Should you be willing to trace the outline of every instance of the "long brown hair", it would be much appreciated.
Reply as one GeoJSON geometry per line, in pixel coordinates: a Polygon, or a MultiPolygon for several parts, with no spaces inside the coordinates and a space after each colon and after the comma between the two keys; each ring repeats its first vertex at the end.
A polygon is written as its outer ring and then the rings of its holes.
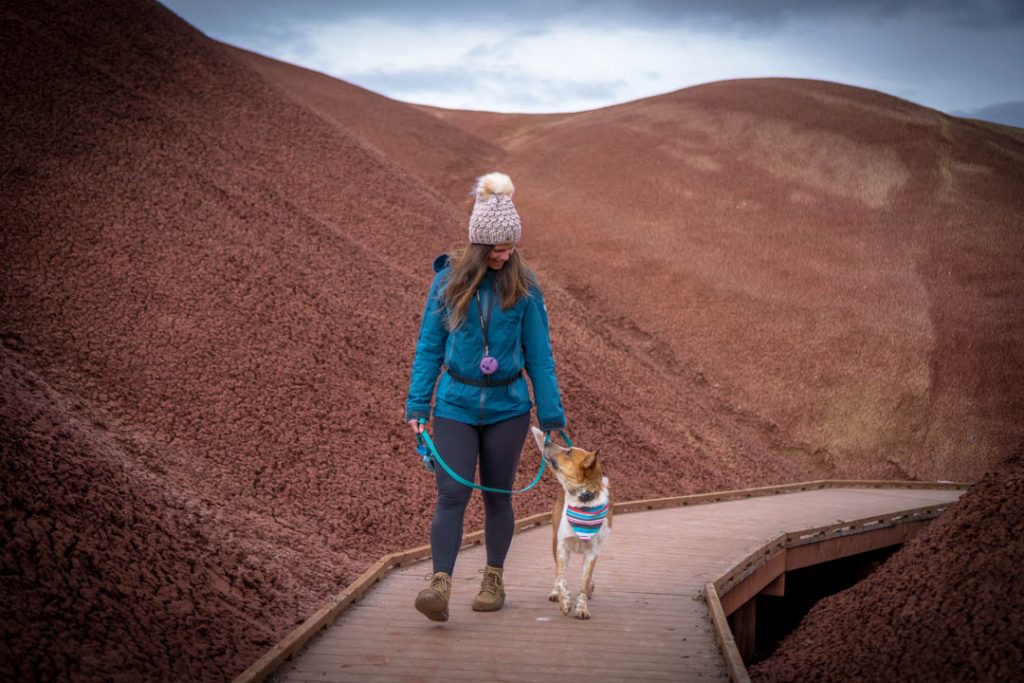
{"type": "MultiPolygon", "coordinates": [[[[488,270],[488,258],[493,246],[484,244],[471,244],[464,249],[450,254],[451,268],[442,296],[443,302],[448,312],[447,321],[449,331],[458,328],[464,320],[470,302],[488,270]]],[[[537,284],[536,277],[523,258],[518,249],[512,252],[502,268],[494,272],[494,282],[503,309],[510,309],[537,284]]]]}

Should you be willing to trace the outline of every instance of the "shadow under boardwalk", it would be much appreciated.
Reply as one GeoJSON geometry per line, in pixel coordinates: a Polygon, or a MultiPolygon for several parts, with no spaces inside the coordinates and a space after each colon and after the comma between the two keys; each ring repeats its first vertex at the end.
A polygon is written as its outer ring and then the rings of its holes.
{"type": "MultiPolygon", "coordinates": [[[[703,584],[723,573],[776,534],[952,501],[963,493],[959,490],[828,488],[614,516],[613,533],[603,549],[595,572],[596,588],[589,622],[565,617],[547,597],[553,580],[550,526],[532,528],[516,535],[505,569],[506,605],[497,613],[478,613],[471,610],[485,561],[483,546],[471,546],[462,550],[455,570],[449,622],[430,622],[413,609],[413,598],[432,572],[429,560],[393,570],[273,675],[272,681],[564,681],[566,677],[599,675],[604,680],[728,681],[728,677],[703,598],[703,584]]],[[[570,589],[578,589],[580,560],[576,556],[570,570],[570,589]]]]}

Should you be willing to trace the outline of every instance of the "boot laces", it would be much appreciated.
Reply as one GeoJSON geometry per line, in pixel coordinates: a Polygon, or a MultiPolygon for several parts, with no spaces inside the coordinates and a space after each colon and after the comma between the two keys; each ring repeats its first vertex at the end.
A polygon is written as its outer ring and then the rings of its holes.
{"type": "Polygon", "coordinates": [[[430,588],[435,591],[442,594],[446,593],[450,590],[451,583],[450,579],[444,574],[439,573],[434,575],[430,584],[430,588]]]}
{"type": "Polygon", "coordinates": [[[500,574],[495,571],[485,570],[481,587],[481,592],[496,595],[498,592],[498,582],[500,578],[500,574]]]}

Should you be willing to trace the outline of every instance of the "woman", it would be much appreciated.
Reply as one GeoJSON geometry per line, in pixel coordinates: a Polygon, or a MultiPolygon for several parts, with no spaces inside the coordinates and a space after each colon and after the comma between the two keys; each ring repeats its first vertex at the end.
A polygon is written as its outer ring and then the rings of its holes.
{"type": "MultiPolygon", "coordinates": [[[[477,179],[475,204],[469,223],[469,246],[452,257],[443,254],[434,261],[435,276],[427,300],[414,360],[405,417],[415,432],[423,431],[419,419],[430,419],[431,400],[438,377],[433,429],[435,445],[447,463],[462,477],[472,482],[478,459],[481,485],[511,490],[530,420],[531,403],[523,370],[529,375],[537,404],[538,422],[544,432],[564,428],[565,422],[549,339],[546,309],[536,280],[516,249],[522,227],[512,199],[514,188],[507,174],[492,173],[477,179]]],[[[464,512],[472,491],[436,467],[437,498],[430,536],[434,573],[427,588],[418,593],[415,608],[434,621],[447,621],[452,572],[461,544],[464,512]]],[[[473,610],[494,612],[504,605],[503,566],[513,536],[515,523],[510,494],[483,493],[487,563],[473,610]]]]}

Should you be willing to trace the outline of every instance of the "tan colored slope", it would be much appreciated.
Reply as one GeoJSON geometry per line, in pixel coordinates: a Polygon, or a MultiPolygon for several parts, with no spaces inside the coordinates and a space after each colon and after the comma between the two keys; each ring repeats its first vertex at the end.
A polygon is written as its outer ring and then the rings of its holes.
{"type": "Polygon", "coordinates": [[[818,449],[845,474],[859,476],[894,474],[926,478],[976,478],[1021,435],[1024,405],[1024,192],[1024,145],[1019,131],[960,120],[878,93],[822,82],[769,79],[716,83],[601,110],[554,117],[510,117],[503,126],[497,115],[435,110],[436,115],[475,133],[488,132],[505,148],[522,196],[518,206],[533,230],[535,254],[571,292],[600,309],[612,326],[619,323],[663,350],[667,357],[735,390],[737,399],[780,425],[785,433],[818,449]]]}

